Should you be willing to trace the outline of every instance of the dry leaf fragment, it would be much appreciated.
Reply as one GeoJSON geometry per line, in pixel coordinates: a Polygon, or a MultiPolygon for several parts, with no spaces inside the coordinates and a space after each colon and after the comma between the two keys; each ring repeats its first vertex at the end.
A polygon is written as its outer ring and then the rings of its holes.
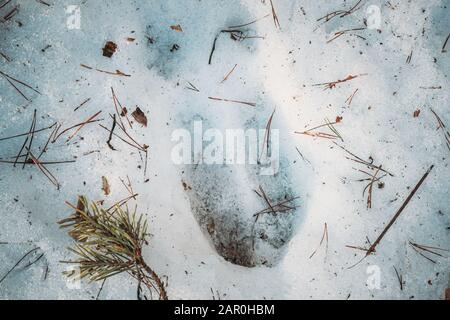
{"type": "Polygon", "coordinates": [[[106,177],[104,176],[102,176],[102,189],[104,192],[104,193],[106,196],[110,194],[111,191],[110,186],[106,177]]]}
{"type": "Polygon", "coordinates": [[[110,41],[109,41],[104,45],[106,46],[102,49],[103,51],[103,56],[111,58],[114,53],[116,52],[117,46],[114,42],[110,41]]]}
{"type": "Polygon", "coordinates": [[[121,111],[121,112],[120,116],[125,117],[128,113],[128,111],[126,107],[123,107],[121,111]]]}
{"type": "Polygon", "coordinates": [[[136,109],[132,114],[133,118],[139,123],[146,127],[148,122],[147,119],[147,118],[142,110],[138,107],[136,107],[136,109]]]}
{"type": "Polygon", "coordinates": [[[178,32],[183,32],[182,27],[178,24],[179,25],[174,25],[170,26],[171,29],[178,32]]]}
{"type": "Polygon", "coordinates": [[[130,37],[128,37],[127,40],[127,42],[133,42],[137,39],[130,37]]]}

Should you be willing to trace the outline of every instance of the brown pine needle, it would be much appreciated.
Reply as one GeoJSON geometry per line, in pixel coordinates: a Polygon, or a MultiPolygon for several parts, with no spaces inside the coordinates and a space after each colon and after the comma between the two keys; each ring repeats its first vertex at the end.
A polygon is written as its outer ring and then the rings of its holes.
{"type": "Polygon", "coordinates": [[[223,79],[221,82],[222,83],[224,83],[234,71],[237,66],[237,64],[234,65],[234,66],[223,79]]]}
{"type": "Polygon", "coordinates": [[[341,136],[334,126],[335,124],[339,124],[341,122],[331,122],[327,119],[325,119],[325,124],[319,125],[317,126],[302,132],[296,131],[295,134],[305,135],[313,137],[328,139],[333,139],[331,140],[338,139],[343,140],[341,136]],[[319,129],[324,127],[328,127],[332,133],[332,134],[315,130],[319,129]]]}
{"type": "Polygon", "coordinates": [[[438,124],[438,131],[440,128],[442,132],[446,141],[446,145],[447,145],[449,152],[450,150],[450,133],[446,128],[445,124],[444,123],[434,110],[430,108],[431,112],[433,113],[437,120],[438,124]]]}
{"type": "Polygon", "coordinates": [[[356,89],[353,93],[353,94],[350,95],[345,102],[346,103],[350,106],[352,102],[354,97],[359,90],[360,89],[356,89]]]}
{"type": "Polygon", "coordinates": [[[358,0],[358,2],[348,10],[339,10],[329,13],[322,17],[316,20],[319,21],[324,20],[324,22],[327,22],[336,17],[338,17],[342,18],[348,15],[350,15],[361,8],[362,6],[362,1],[364,0],[358,0]]]}
{"type": "Polygon", "coordinates": [[[335,36],[326,42],[329,43],[346,34],[348,34],[353,35],[349,33],[353,31],[361,31],[367,29],[365,28],[355,28],[351,29],[348,29],[336,32],[334,35],[335,36]]]}
{"type": "Polygon", "coordinates": [[[73,137],[75,137],[78,133],[85,125],[97,122],[102,120],[95,120],[95,118],[103,111],[99,111],[87,119],[87,120],[72,126],[66,129],[65,129],[56,135],[52,142],[53,143],[57,141],[62,135],[75,128],[77,128],[74,133],[67,138],[66,142],[70,141],[73,137]]]}
{"type": "Polygon", "coordinates": [[[260,162],[265,150],[267,156],[269,155],[270,143],[270,134],[272,122],[276,109],[275,109],[269,118],[268,123],[267,121],[264,137],[263,144],[262,148],[261,153],[258,159],[258,163],[260,163],[260,162]]]}
{"type": "Polygon", "coordinates": [[[324,83],[315,84],[312,86],[320,86],[324,87],[324,91],[325,90],[336,88],[337,85],[354,79],[359,77],[362,76],[367,75],[365,74],[362,74],[358,75],[349,75],[344,79],[330,82],[324,83]]]}
{"type": "Polygon", "coordinates": [[[91,70],[94,70],[98,71],[98,72],[107,74],[117,76],[131,77],[131,75],[123,73],[122,71],[118,70],[117,70],[114,72],[104,70],[96,68],[94,69],[94,68],[84,64],[80,64],[81,67],[91,70]]]}
{"type": "Polygon", "coordinates": [[[20,84],[21,85],[41,95],[41,93],[40,92],[24,82],[17,79],[1,71],[0,70],[0,75],[4,77],[4,78],[25,100],[30,101],[30,100],[14,83],[20,84]]]}
{"type": "Polygon", "coordinates": [[[276,11],[274,7],[273,2],[274,1],[270,0],[271,9],[274,23],[276,28],[281,28],[281,26],[279,22],[278,15],[277,17],[276,11]]]}
{"type": "Polygon", "coordinates": [[[256,190],[254,190],[257,195],[261,198],[263,199],[267,206],[266,208],[258,212],[253,215],[255,218],[255,223],[257,222],[260,216],[260,215],[265,214],[271,213],[276,216],[277,212],[284,213],[294,210],[298,207],[292,202],[298,199],[300,197],[296,197],[289,199],[281,201],[275,204],[272,204],[271,201],[261,186],[259,186],[259,192],[256,190]]]}
{"type": "Polygon", "coordinates": [[[324,240],[326,240],[326,254],[328,251],[328,231],[327,224],[325,221],[324,228],[324,229],[322,237],[318,246],[310,256],[309,259],[310,259],[315,255],[317,251],[322,245],[324,240]]]}
{"type": "MultiPolygon", "coordinates": [[[[25,133],[19,134],[2,138],[0,138],[0,142],[3,141],[18,138],[20,137],[29,135],[30,133],[31,132],[27,132],[25,133]]],[[[52,128],[57,124],[55,123],[50,126],[36,130],[35,130],[32,132],[31,133],[37,133],[48,130],[52,128]]]]}
{"type": "Polygon", "coordinates": [[[59,189],[60,185],[58,181],[50,171],[46,168],[44,164],[39,161],[32,153],[28,148],[27,150],[29,153],[30,158],[33,162],[43,174],[47,177],[50,182],[56,186],[59,191],[59,189]]]}
{"type": "Polygon", "coordinates": [[[377,181],[379,181],[379,179],[377,176],[381,168],[381,166],[376,170],[374,175],[372,175],[368,174],[372,177],[371,178],[370,182],[363,191],[363,197],[365,192],[368,188],[367,205],[367,209],[373,208],[372,207],[372,200],[373,188],[373,184],[377,181]]]}
{"type": "MultiPolygon", "coordinates": [[[[117,117],[118,121],[115,122],[117,126],[122,132],[126,137],[125,139],[121,137],[115,133],[112,134],[129,145],[139,150],[139,154],[141,157],[144,163],[144,179],[147,175],[148,157],[148,150],[149,146],[145,144],[141,144],[134,139],[128,132],[121,118],[121,113],[124,109],[118,98],[115,93],[114,89],[111,87],[112,96],[113,102],[117,117]],[[144,152],[144,156],[143,160],[140,152],[144,152]]],[[[111,132],[110,130],[101,125],[99,125],[103,128],[111,132]]],[[[109,115],[113,118],[115,117],[109,115]]]]}
{"type": "Polygon", "coordinates": [[[208,97],[208,99],[213,100],[227,102],[242,104],[254,107],[256,106],[256,103],[248,102],[233,100],[226,99],[222,98],[212,97],[208,97]]]}

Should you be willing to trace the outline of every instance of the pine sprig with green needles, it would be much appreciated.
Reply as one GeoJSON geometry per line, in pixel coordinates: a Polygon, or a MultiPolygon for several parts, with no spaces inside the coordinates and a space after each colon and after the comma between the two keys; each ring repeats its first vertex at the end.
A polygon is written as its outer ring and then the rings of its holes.
{"type": "Polygon", "coordinates": [[[94,201],[90,204],[84,196],[80,196],[76,207],[71,204],[66,203],[76,211],[69,217],[58,222],[62,228],[70,228],[68,233],[77,243],[69,250],[77,256],[76,260],[62,262],[74,264],[79,267],[79,272],[70,271],[65,273],[69,278],[80,279],[86,278],[92,281],[100,281],[121,273],[126,272],[139,281],[139,285],[144,284],[152,295],[156,293],[159,299],[164,300],[168,299],[164,283],[156,273],[147,265],[142,256],[142,247],[147,244],[147,222],[143,215],[138,215],[136,209],[131,213],[128,208],[124,209],[118,204],[110,210],[101,209],[94,201]]]}

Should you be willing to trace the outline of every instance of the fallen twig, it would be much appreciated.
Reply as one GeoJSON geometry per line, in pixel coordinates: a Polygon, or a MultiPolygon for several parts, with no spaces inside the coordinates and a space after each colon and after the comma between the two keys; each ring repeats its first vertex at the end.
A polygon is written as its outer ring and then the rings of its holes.
{"type": "Polygon", "coordinates": [[[430,167],[422,177],[415,187],[413,189],[401,206],[390,221],[389,222],[375,241],[370,247],[367,251],[364,257],[358,262],[348,269],[352,268],[361,262],[368,256],[376,251],[376,248],[381,241],[385,235],[395,222],[403,211],[412,198],[420,187],[431,171],[434,167],[434,165],[431,165],[430,167]]]}

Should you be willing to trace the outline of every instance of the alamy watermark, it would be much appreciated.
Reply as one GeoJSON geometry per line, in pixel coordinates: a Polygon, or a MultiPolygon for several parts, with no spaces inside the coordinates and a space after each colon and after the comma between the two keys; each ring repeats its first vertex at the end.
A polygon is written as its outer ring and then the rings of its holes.
{"type": "Polygon", "coordinates": [[[211,128],[203,131],[203,121],[193,121],[193,130],[182,129],[178,129],[172,132],[171,141],[177,144],[172,147],[171,157],[174,164],[181,165],[197,165],[201,164],[212,165],[253,165],[258,166],[260,175],[275,175],[279,169],[279,129],[228,129],[222,130],[211,128]]]}
{"type": "Polygon", "coordinates": [[[69,30],[77,30],[81,29],[81,9],[79,5],[70,5],[66,7],[66,13],[67,17],[66,21],[66,25],[69,30]]]}

